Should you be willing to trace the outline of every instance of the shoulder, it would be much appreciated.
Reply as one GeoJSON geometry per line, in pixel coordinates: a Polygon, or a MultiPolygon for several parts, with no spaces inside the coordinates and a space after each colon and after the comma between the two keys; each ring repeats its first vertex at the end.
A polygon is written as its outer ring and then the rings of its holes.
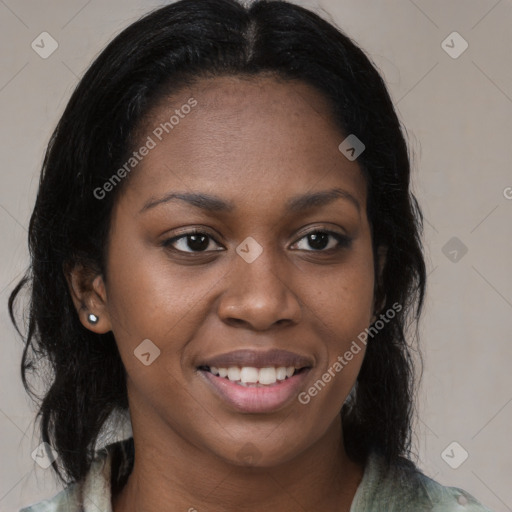
{"type": "Polygon", "coordinates": [[[44,500],[30,506],[22,508],[19,512],[59,512],[63,511],[70,512],[76,512],[80,511],[80,494],[77,482],[67,487],[52,498],[50,499],[44,500]]]}
{"type": "Polygon", "coordinates": [[[492,512],[467,492],[459,488],[445,486],[423,474],[410,460],[402,459],[397,463],[387,467],[382,457],[372,452],[367,461],[362,481],[356,493],[351,512],[377,512],[383,510],[390,512],[424,511],[435,512],[492,512]]]}
{"type": "Polygon", "coordinates": [[[98,511],[111,512],[111,473],[113,453],[126,441],[122,441],[111,444],[97,451],[88,473],[82,481],[72,483],[53,497],[23,508],[18,512],[81,512],[98,511]]]}

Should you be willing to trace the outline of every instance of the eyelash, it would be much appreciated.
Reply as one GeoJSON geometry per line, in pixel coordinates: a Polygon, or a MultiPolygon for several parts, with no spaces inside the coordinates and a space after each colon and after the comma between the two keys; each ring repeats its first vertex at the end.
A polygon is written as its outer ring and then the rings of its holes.
{"type": "MultiPolygon", "coordinates": [[[[295,244],[312,234],[323,233],[331,236],[337,240],[338,246],[334,248],[314,250],[306,250],[306,252],[323,253],[330,253],[334,251],[337,251],[351,247],[352,239],[337,232],[325,229],[316,229],[304,234],[295,244]]],[[[207,233],[198,229],[193,229],[175,237],[165,240],[160,244],[165,248],[169,249],[182,254],[204,254],[212,251],[184,251],[171,247],[173,243],[183,238],[193,235],[205,235],[209,238],[217,243],[214,237],[207,233]]]]}

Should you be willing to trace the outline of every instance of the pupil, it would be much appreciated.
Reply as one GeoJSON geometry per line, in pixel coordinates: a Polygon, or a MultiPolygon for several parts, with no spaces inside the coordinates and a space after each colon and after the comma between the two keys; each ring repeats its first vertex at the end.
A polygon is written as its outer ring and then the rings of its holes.
{"type": "Polygon", "coordinates": [[[188,245],[190,249],[200,251],[206,249],[208,246],[207,236],[205,235],[189,235],[189,240],[188,245]],[[199,244],[198,240],[200,240],[199,244]]]}
{"type": "Polygon", "coordinates": [[[310,239],[310,246],[315,249],[324,249],[328,244],[328,239],[329,235],[326,233],[320,232],[318,233],[314,233],[309,235],[310,239]]]}

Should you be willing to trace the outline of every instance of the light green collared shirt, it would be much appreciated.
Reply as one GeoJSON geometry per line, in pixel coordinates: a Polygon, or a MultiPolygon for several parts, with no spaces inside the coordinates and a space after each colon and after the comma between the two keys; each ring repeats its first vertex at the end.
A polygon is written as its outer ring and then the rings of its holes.
{"type": "MultiPolygon", "coordinates": [[[[458,488],[444,486],[423,474],[410,462],[404,459],[402,464],[394,466],[387,471],[382,458],[373,453],[368,458],[362,478],[351,505],[350,512],[493,512],[476,500],[472,495],[458,488]]],[[[20,512],[112,512],[111,495],[111,476],[112,448],[116,443],[121,445],[127,441],[119,441],[98,451],[89,471],[83,481],[71,484],[52,498],[21,509],[20,512]]]]}

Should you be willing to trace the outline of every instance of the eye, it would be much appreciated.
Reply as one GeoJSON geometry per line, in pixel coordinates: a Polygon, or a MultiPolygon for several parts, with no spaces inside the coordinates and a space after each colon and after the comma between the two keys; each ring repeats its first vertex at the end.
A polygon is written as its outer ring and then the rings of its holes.
{"type": "Polygon", "coordinates": [[[162,246],[166,247],[170,246],[180,252],[192,253],[199,252],[207,252],[210,245],[209,241],[214,240],[212,236],[204,232],[197,230],[193,230],[163,241],[162,246]]]}
{"type": "Polygon", "coordinates": [[[304,247],[299,247],[300,250],[305,250],[310,252],[328,252],[350,247],[352,239],[342,234],[327,230],[316,230],[310,232],[301,238],[297,243],[299,243],[304,239],[314,251],[310,251],[304,247]],[[329,243],[329,237],[335,240],[334,245],[329,243]]]}
{"type": "MultiPolygon", "coordinates": [[[[328,252],[350,247],[352,239],[342,234],[327,230],[314,230],[302,237],[296,244],[300,244],[303,239],[313,248],[310,250],[304,247],[298,247],[299,250],[305,250],[309,252],[328,252]]],[[[163,241],[161,245],[164,247],[170,247],[174,249],[178,252],[193,253],[208,252],[210,250],[210,241],[214,241],[213,237],[207,233],[199,230],[192,230],[177,236],[163,241]]],[[[221,249],[212,249],[215,250],[223,250],[221,249]]]]}

